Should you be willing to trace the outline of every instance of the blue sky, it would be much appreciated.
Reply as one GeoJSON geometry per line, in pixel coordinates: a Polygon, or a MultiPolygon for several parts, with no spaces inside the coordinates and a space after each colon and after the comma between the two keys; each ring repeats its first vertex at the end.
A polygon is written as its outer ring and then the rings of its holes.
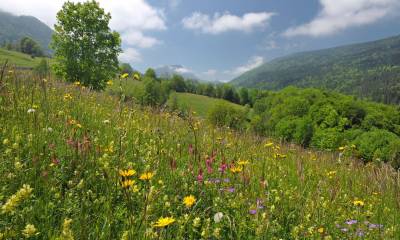
{"type": "MultiPolygon", "coordinates": [[[[182,72],[189,71],[204,79],[211,80],[227,81],[254,67],[278,57],[297,52],[331,47],[346,44],[373,40],[400,34],[400,1],[394,0],[226,0],[100,0],[100,5],[113,15],[111,27],[121,33],[124,52],[121,56],[121,60],[128,62],[135,68],[143,71],[147,68],[173,64],[183,65],[182,72]]],[[[11,1],[0,0],[0,8],[17,14],[33,15],[51,26],[55,23],[55,14],[62,4],[63,0],[17,0],[11,1]]]]}

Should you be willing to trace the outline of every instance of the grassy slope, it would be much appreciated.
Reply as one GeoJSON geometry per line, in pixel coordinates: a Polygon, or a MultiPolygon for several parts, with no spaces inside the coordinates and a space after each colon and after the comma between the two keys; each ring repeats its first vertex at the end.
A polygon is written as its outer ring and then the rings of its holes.
{"type": "MultiPolygon", "coordinates": [[[[195,112],[200,116],[204,117],[207,116],[209,110],[214,106],[220,103],[222,103],[227,104],[239,109],[243,109],[244,107],[240,105],[232,103],[228,101],[220,99],[213,98],[206,96],[199,95],[188,93],[176,93],[177,100],[179,108],[188,109],[195,112]]],[[[172,99],[174,95],[172,95],[169,100],[169,104],[170,104],[172,99]]]]}
{"type": "Polygon", "coordinates": [[[8,63],[12,65],[15,65],[19,67],[34,67],[40,62],[41,58],[32,58],[28,55],[18,52],[5,50],[7,49],[0,48],[0,64],[3,64],[6,60],[10,61],[8,63]]]}
{"type": "Polygon", "coordinates": [[[38,238],[55,239],[64,233],[63,239],[71,239],[64,235],[73,234],[75,239],[119,239],[126,234],[132,239],[218,239],[358,239],[356,235],[362,233],[369,239],[400,239],[400,227],[399,176],[388,167],[364,166],[356,161],[336,154],[307,151],[292,145],[264,144],[269,141],[250,134],[239,133],[226,129],[216,129],[201,120],[191,124],[168,112],[155,114],[153,110],[141,110],[130,103],[122,104],[115,98],[103,93],[93,92],[50,80],[45,83],[26,81],[19,77],[19,84],[14,84],[14,79],[9,77],[0,95],[0,154],[0,205],[1,209],[0,234],[5,234],[4,239],[21,239],[23,230],[27,224],[33,224],[39,233],[38,238]],[[134,168],[138,173],[128,178],[135,180],[130,188],[122,188],[119,170],[134,168]],[[160,229],[154,225],[158,218],[169,216],[177,220],[167,228],[160,229]],[[183,198],[191,194],[196,198],[195,205],[186,208],[183,203],[183,198]],[[227,169],[222,174],[218,169],[224,163],[232,164],[239,173],[227,169]],[[151,181],[141,180],[138,176],[147,171],[155,173],[151,181]],[[223,213],[222,220],[216,224],[213,217],[219,212],[223,213]],[[215,152],[215,157],[210,161],[207,170],[205,158],[215,152]],[[19,191],[24,184],[29,184],[33,189],[31,195],[27,187],[19,191]],[[10,197],[19,190],[18,201],[10,197]],[[239,167],[240,160],[247,160],[245,167],[239,167]],[[351,226],[344,222],[350,219],[355,220],[351,226]],[[73,219],[71,224],[63,223],[65,219],[73,219]],[[198,174],[202,172],[202,181],[198,182],[198,174]],[[382,228],[369,223],[383,224],[382,228]],[[188,151],[191,145],[196,151],[188,151]],[[224,179],[217,183],[214,179],[224,179]]]}

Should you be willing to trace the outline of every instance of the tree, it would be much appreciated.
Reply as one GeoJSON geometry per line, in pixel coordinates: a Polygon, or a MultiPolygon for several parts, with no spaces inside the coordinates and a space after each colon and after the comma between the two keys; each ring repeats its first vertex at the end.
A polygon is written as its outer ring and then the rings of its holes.
{"type": "Polygon", "coordinates": [[[171,80],[171,89],[172,89],[177,92],[185,92],[186,88],[186,85],[184,80],[182,76],[175,74],[174,74],[171,80]]]}
{"type": "Polygon", "coordinates": [[[69,82],[80,81],[83,85],[92,87],[93,89],[100,90],[105,88],[106,82],[118,72],[118,55],[121,51],[120,45],[121,43],[119,34],[115,31],[111,31],[108,25],[111,18],[110,14],[105,12],[95,0],[81,3],[66,2],[57,14],[57,21],[51,45],[55,52],[55,72],[69,82]]]}
{"type": "Polygon", "coordinates": [[[144,76],[146,78],[155,79],[153,80],[158,80],[155,72],[154,69],[150,68],[148,68],[145,73],[144,76]]]}
{"type": "Polygon", "coordinates": [[[23,37],[20,41],[20,43],[19,47],[21,52],[27,54],[31,55],[33,57],[39,57],[44,55],[44,54],[39,44],[31,38],[27,37],[23,37]]]}

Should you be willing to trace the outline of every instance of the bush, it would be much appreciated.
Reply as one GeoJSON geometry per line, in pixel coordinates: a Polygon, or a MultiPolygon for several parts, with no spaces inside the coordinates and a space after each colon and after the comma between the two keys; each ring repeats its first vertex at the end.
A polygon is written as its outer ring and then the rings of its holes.
{"type": "Polygon", "coordinates": [[[338,148],[341,144],[343,139],[343,136],[341,132],[336,128],[328,128],[324,129],[320,128],[317,128],[312,138],[311,143],[312,146],[321,149],[334,150],[338,148]]]}
{"type": "Polygon", "coordinates": [[[355,139],[354,143],[356,146],[360,157],[369,160],[388,162],[392,164],[396,168],[400,168],[400,138],[396,135],[386,130],[379,129],[375,129],[369,132],[365,132],[355,139]]]}
{"type": "Polygon", "coordinates": [[[245,112],[230,105],[225,103],[220,103],[211,108],[208,114],[208,119],[213,125],[218,126],[225,126],[237,129],[243,129],[246,121],[246,114],[245,112]]]}

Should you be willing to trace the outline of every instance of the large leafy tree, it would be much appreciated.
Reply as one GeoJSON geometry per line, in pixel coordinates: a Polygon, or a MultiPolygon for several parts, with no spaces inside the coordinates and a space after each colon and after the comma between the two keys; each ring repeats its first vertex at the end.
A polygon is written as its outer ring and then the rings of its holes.
{"type": "Polygon", "coordinates": [[[56,63],[55,66],[56,73],[68,81],[72,82],[76,81],[80,81],[83,85],[92,87],[93,89],[100,90],[105,88],[108,79],[113,77],[118,71],[118,55],[121,51],[120,45],[121,45],[120,37],[118,33],[110,30],[109,25],[111,15],[103,10],[96,1],[87,1],[89,2],[79,3],[66,2],[57,14],[57,20],[53,37],[52,46],[55,52],[56,63]]]}

